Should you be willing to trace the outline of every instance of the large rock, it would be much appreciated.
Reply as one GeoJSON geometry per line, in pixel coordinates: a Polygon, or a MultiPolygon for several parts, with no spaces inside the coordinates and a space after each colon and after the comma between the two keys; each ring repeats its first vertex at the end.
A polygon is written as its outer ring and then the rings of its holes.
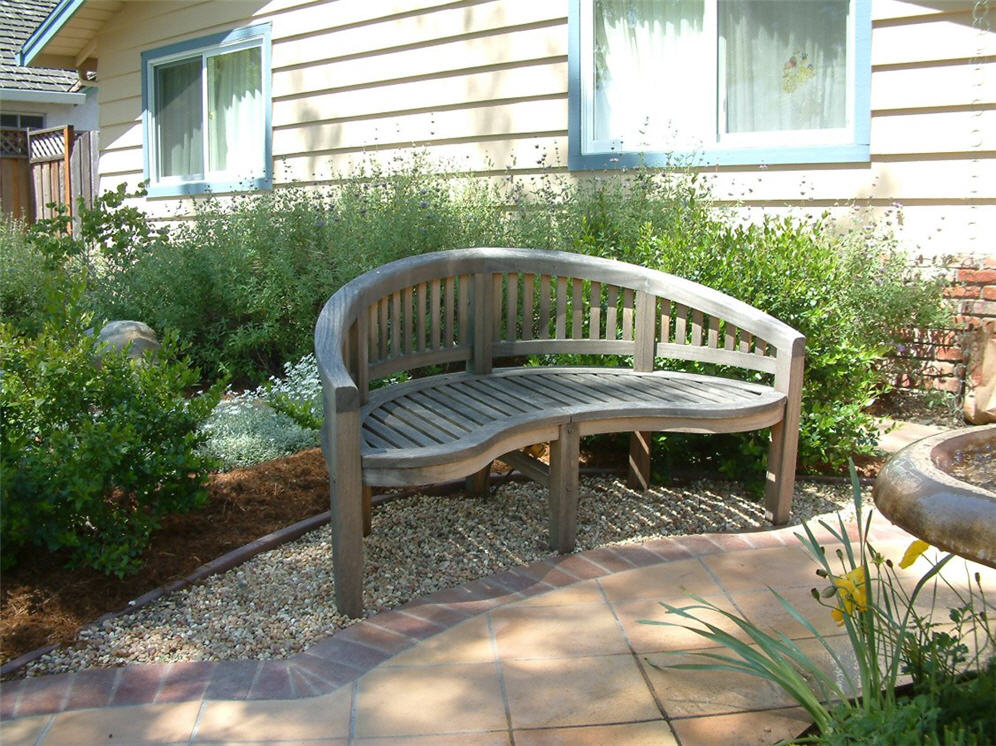
{"type": "Polygon", "coordinates": [[[122,320],[108,322],[99,333],[98,338],[106,347],[115,350],[120,350],[129,345],[128,357],[134,359],[140,359],[148,349],[157,352],[161,347],[153,330],[146,324],[140,321],[122,320]]]}

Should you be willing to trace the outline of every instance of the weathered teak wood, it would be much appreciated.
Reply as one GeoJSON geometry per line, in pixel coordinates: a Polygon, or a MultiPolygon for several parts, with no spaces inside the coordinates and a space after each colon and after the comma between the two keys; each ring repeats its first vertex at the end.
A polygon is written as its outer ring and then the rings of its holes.
{"type": "Polygon", "coordinates": [[[330,474],[336,604],[345,614],[362,614],[362,536],[370,531],[369,496],[371,486],[409,486],[469,476],[468,488],[483,491],[491,462],[498,457],[549,487],[550,545],[560,552],[572,550],[576,530],[579,437],[597,433],[631,431],[631,482],[645,488],[650,479],[650,433],[656,430],[715,433],[771,427],[766,486],[766,514],[775,524],[787,521],[793,487],[802,384],[803,338],[796,331],[744,303],[681,278],[614,261],[580,255],[525,249],[468,249],[407,258],[365,274],[344,286],[327,302],[316,325],[315,342],[326,407],[323,446],[330,474]],[[632,368],[493,367],[498,358],[559,353],[631,356],[632,368]],[[654,369],[658,358],[689,360],[759,371],[771,376],[771,385],[654,369]],[[371,390],[372,382],[395,373],[446,364],[462,364],[466,371],[431,375],[371,390]],[[517,452],[518,448],[549,441],[552,459],[549,468],[517,452]]]}

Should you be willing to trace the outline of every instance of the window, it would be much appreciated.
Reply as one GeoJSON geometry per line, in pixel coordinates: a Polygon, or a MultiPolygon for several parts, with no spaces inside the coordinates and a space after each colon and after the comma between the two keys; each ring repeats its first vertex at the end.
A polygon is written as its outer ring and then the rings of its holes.
{"type": "Polygon", "coordinates": [[[272,181],[270,125],[270,63],[269,24],[263,24],[143,53],[143,107],[145,115],[145,172],[151,196],[270,188],[272,181]]]}
{"type": "Polygon", "coordinates": [[[41,115],[4,113],[0,115],[0,127],[20,129],[41,129],[44,125],[44,117],[41,115]]]}
{"type": "Polygon", "coordinates": [[[700,162],[736,165],[868,160],[870,59],[870,13],[868,0],[573,0],[571,9],[570,88],[570,167],[597,168],[645,163],[664,166],[669,154],[695,154],[700,162]]]}

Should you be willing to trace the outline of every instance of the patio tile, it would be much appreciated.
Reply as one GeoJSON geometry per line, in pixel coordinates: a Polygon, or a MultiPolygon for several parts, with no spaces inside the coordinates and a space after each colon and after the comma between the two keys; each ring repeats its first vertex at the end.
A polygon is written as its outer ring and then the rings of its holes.
{"type": "Polygon", "coordinates": [[[583,555],[578,554],[564,556],[559,562],[557,566],[562,570],[581,579],[589,579],[601,577],[607,574],[606,570],[600,566],[587,560],[583,555]]]}
{"type": "Polygon", "coordinates": [[[285,661],[265,660],[260,663],[260,666],[247,698],[253,700],[285,699],[295,696],[291,683],[288,665],[285,661]]]}
{"type": "Polygon", "coordinates": [[[110,706],[122,706],[144,704],[153,702],[168,668],[166,665],[132,665],[121,668],[118,682],[110,701],[110,706]]]}
{"type": "Polygon", "coordinates": [[[655,721],[598,726],[588,726],[534,730],[519,730],[514,732],[516,746],[603,746],[608,743],[617,746],[677,746],[678,742],[666,720],[660,719],[655,721]]]}
{"type": "Polygon", "coordinates": [[[92,744],[128,744],[132,746],[180,742],[188,741],[193,730],[201,704],[199,701],[175,704],[155,704],[127,707],[76,711],[56,715],[42,742],[45,746],[88,746],[92,744]]]}
{"type": "Polygon", "coordinates": [[[674,537],[675,541],[692,555],[698,557],[712,554],[721,551],[721,547],[709,537],[705,535],[688,535],[684,536],[674,537]]]}
{"type": "Polygon", "coordinates": [[[511,742],[507,731],[496,731],[492,732],[465,732],[457,734],[437,734],[426,736],[387,737],[361,738],[354,739],[353,743],[362,744],[392,746],[510,746],[511,742]]]}
{"type": "Polygon", "coordinates": [[[529,576],[534,578],[539,582],[543,582],[556,587],[560,587],[574,584],[578,582],[578,578],[560,568],[556,559],[548,559],[546,560],[538,561],[519,569],[522,572],[529,576]]]}
{"type": "Polygon", "coordinates": [[[599,585],[600,580],[586,580],[588,581],[575,582],[571,585],[560,588],[555,591],[542,594],[514,603],[515,607],[534,606],[554,606],[592,604],[605,604],[605,599],[599,585]]]}
{"type": "Polygon", "coordinates": [[[121,669],[88,669],[75,674],[72,678],[71,687],[65,705],[65,710],[107,706],[121,669]]]}
{"type": "MultiPolygon", "coordinates": [[[[670,613],[655,600],[648,598],[616,602],[612,605],[623,627],[629,643],[636,652],[641,653],[684,650],[710,647],[716,644],[683,627],[702,627],[691,620],[670,613]],[[675,623],[682,626],[672,626],[668,624],[643,624],[641,620],[675,623]]],[[[719,613],[696,610],[695,614],[704,620],[745,640],[747,636],[739,631],[735,624],[719,613]]],[[[732,613],[737,611],[725,596],[709,596],[705,599],[732,613]]],[[[683,600],[674,604],[683,607],[687,602],[683,600]]],[[[686,604],[694,603],[690,598],[686,604]]]]}
{"type": "Polygon", "coordinates": [[[718,579],[721,585],[729,591],[763,589],[768,586],[783,588],[798,586],[811,587],[818,578],[815,574],[817,564],[799,547],[772,548],[723,553],[705,556],[700,559],[718,579]]]}
{"type": "Polygon", "coordinates": [[[368,670],[389,658],[390,654],[378,648],[333,636],[320,642],[308,649],[307,654],[311,656],[322,658],[349,666],[359,670],[368,670]]]}
{"type": "Polygon", "coordinates": [[[613,546],[613,551],[635,567],[644,567],[658,564],[662,561],[659,555],[637,544],[622,544],[613,546]]]}
{"type": "Polygon", "coordinates": [[[372,619],[370,623],[387,630],[405,635],[411,638],[420,640],[438,633],[443,630],[444,626],[422,618],[399,611],[389,611],[378,615],[372,619]]]}
{"type": "MultiPolygon", "coordinates": [[[[43,676],[27,678],[19,685],[20,698],[16,706],[16,716],[21,717],[61,711],[66,700],[68,681],[66,677],[52,677],[43,676]]],[[[106,694],[101,704],[106,704],[107,700],[106,694]]]]}
{"type": "MultiPolygon", "coordinates": [[[[811,632],[798,622],[773,594],[769,589],[735,592],[730,595],[745,618],[764,632],[771,633],[775,631],[782,633],[793,639],[812,637],[811,632]]],[[[833,618],[830,609],[823,607],[811,595],[809,587],[784,588],[776,588],[779,594],[798,612],[811,623],[820,635],[841,635],[842,629],[833,618]]],[[[825,580],[813,577],[819,583],[813,585],[820,590],[828,584],[825,580]]],[[[832,597],[823,601],[833,603],[832,597]]]]}
{"type": "Polygon", "coordinates": [[[223,700],[244,699],[248,696],[254,679],[261,664],[257,661],[237,661],[222,661],[216,664],[213,671],[211,680],[204,695],[204,699],[216,699],[223,700]]]}
{"type": "Polygon", "coordinates": [[[491,614],[499,658],[503,660],[517,658],[554,658],[625,653],[629,651],[615,618],[607,604],[597,605],[567,606],[512,606],[496,610],[491,614]]]}
{"type": "Polygon", "coordinates": [[[405,635],[364,622],[360,622],[336,633],[334,638],[359,643],[382,651],[390,655],[400,652],[411,646],[413,640],[405,635]]]}
{"type": "Polygon", "coordinates": [[[660,600],[669,600],[687,598],[689,593],[695,593],[701,595],[712,595],[722,590],[698,559],[686,559],[627,571],[600,579],[600,583],[610,601],[641,598],[652,598],[660,600]]]}
{"type": "MultiPolygon", "coordinates": [[[[658,653],[640,657],[643,667],[667,715],[671,718],[718,714],[761,709],[773,709],[792,705],[794,701],[776,685],[754,676],[729,671],[693,670],[683,670],[666,667],[681,663],[698,663],[707,662],[695,656],[677,654],[658,653]]],[[[727,650],[723,648],[709,650],[727,655],[727,650]]]]}
{"type": "Polygon", "coordinates": [[[209,702],[205,704],[193,743],[223,740],[237,741],[244,740],[254,741],[326,739],[348,738],[349,732],[351,697],[351,687],[346,687],[328,695],[296,700],[260,700],[237,702],[209,702]]]}
{"type": "Polygon", "coordinates": [[[357,738],[500,730],[507,726],[497,666],[492,663],[482,664],[457,664],[433,666],[415,666],[404,668],[378,668],[358,681],[355,710],[355,734],[357,738]]]}
{"type": "Polygon", "coordinates": [[[495,658],[487,616],[480,616],[471,619],[455,627],[423,641],[386,662],[385,666],[431,665],[449,663],[484,663],[493,662],[495,658]]]}
{"type": "Polygon", "coordinates": [[[672,720],[672,726],[681,740],[682,746],[713,746],[718,743],[727,746],[765,746],[797,736],[810,724],[811,720],[803,708],[791,708],[768,711],[736,713],[727,715],[672,720]]]}
{"type": "Polygon", "coordinates": [[[169,665],[155,699],[156,703],[171,702],[179,702],[200,699],[204,696],[214,668],[214,664],[210,662],[201,661],[197,662],[180,662],[169,665]]]}
{"type": "Polygon", "coordinates": [[[0,742],[6,746],[33,746],[52,719],[52,715],[39,715],[11,720],[0,721],[0,742]]]}
{"type": "Polygon", "coordinates": [[[643,544],[644,548],[658,556],[665,561],[670,561],[682,559],[689,559],[694,557],[693,553],[683,546],[674,537],[665,537],[660,539],[650,541],[643,544]]]}
{"type": "Polygon", "coordinates": [[[301,653],[288,660],[288,666],[292,679],[296,681],[302,677],[321,689],[320,693],[327,693],[333,689],[353,681],[366,672],[367,669],[359,669],[345,663],[305,653],[301,653]]]}
{"type": "Polygon", "coordinates": [[[613,547],[603,547],[585,552],[585,559],[598,565],[604,568],[609,572],[621,572],[631,569],[636,566],[627,560],[624,556],[615,551],[613,547]]]}
{"type": "Polygon", "coordinates": [[[502,668],[513,729],[605,724],[656,719],[662,717],[631,654],[558,659],[502,661],[502,668]]]}

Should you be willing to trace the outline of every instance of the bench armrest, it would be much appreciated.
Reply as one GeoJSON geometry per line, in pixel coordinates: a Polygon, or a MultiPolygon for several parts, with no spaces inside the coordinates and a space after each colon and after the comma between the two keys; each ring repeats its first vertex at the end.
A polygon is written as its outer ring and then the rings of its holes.
{"type": "Polygon", "coordinates": [[[360,410],[361,400],[358,386],[343,357],[343,351],[346,333],[345,322],[347,315],[337,294],[333,296],[321,312],[315,331],[315,347],[319,373],[325,395],[326,415],[360,410]]]}

